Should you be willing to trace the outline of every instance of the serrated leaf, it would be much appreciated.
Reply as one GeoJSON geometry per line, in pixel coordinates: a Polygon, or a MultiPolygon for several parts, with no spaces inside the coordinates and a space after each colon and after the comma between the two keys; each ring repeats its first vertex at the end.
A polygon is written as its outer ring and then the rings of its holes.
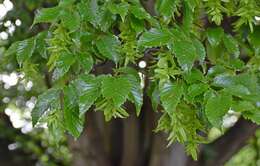
{"type": "Polygon", "coordinates": [[[161,1],[156,1],[157,10],[158,10],[161,15],[168,17],[172,16],[173,12],[175,12],[175,10],[174,10],[176,7],[176,1],[174,0],[159,0],[161,1]]]}
{"type": "Polygon", "coordinates": [[[50,23],[56,20],[59,16],[61,9],[59,6],[55,6],[57,7],[48,8],[44,8],[38,11],[37,12],[34,19],[33,25],[40,23],[50,23]]]}
{"type": "Polygon", "coordinates": [[[196,53],[197,57],[196,55],[197,59],[200,61],[201,65],[205,59],[206,55],[205,47],[204,46],[199,40],[195,38],[195,39],[192,40],[194,46],[196,50],[196,53]]]}
{"type": "Polygon", "coordinates": [[[42,31],[44,32],[39,32],[41,33],[37,34],[36,39],[36,50],[42,57],[43,58],[47,59],[48,54],[47,51],[46,40],[48,37],[48,31],[42,31]]]}
{"type": "Polygon", "coordinates": [[[206,115],[209,121],[213,126],[217,127],[221,127],[223,119],[223,116],[227,113],[231,106],[232,102],[232,96],[228,94],[224,93],[220,93],[222,94],[214,95],[210,96],[207,102],[205,110],[206,115]]]}
{"type": "Polygon", "coordinates": [[[178,62],[180,65],[182,69],[182,70],[187,71],[191,70],[191,69],[193,66],[194,62],[196,59],[196,49],[191,42],[182,40],[177,40],[173,43],[172,50],[176,57],[178,62]]]}
{"type": "Polygon", "coordinates": [[[52,78],[53,80],[57,80],[64,76],[69,70],[71,66],[75,61],[75,57],[71,53],[63,52],[59,55],[59,56],[56,62],[55,63],[55,69],[53,73],[52,78]]]}
{"type": "Polygon", "coordinates": [[[256,109],[252,110],[249,111],[243,112],[243,114],[242,114],[244,118],[248,119],[257,124],[260,125],[260,112],[258,108],[258,110],[256,109]]]}
{"type": "Polygon", "coordinates": [[[260,30],[259,26],[256,26],[253,33],[250,33],[248,36],[248,41],[249,41],[251,45],[254,49],[256,55],[260,55],[260,40],[259,38],[260,34],[260,30]]]}
{"type": "Polygon", "coordinates": [[[87,53],[80,53],[79,55],[78,53],[77,59],[85,73],[89,73],[91,70],[93,66],[94,62],[92,56],[87,53]]]}
{"type": "Polygon", "coordinates": [[[224,34],[224,30],[221,28],[210,28],[208,29],[207,30],[207,35],[209,43],[213,46],[216,46],[220,44],[218,43],[220,43],[222,39],[224,34]]]}
{"type": "Polygon", "coordinates": [[[19,46],[19,41],[12,43],[10,47],[6,50],[5,55],[6,56],[8,56],[16,54],[18,46],[19,46]]]}
{"type": "Polygon", "coordinates": [[[101,36],[99,40],[96,41],[96,45],[99,52],[105,57],[109,59],[115,61],[113,62],[118,62],[120,58],[119,52],[118,50],[120,46],[120,43],[118,39],[113,35],[108,35],[104,36],[101,36]]]}
{"type": "Polygon", "coordinates": [[[231,35],[226,35],[226,33],[223,37],[223,41],[226,48],[228,52],[228,53],[232,54],[235,58],[238,58],[240,53],[238,43],[231,35]]]}
{"type": "Polygon", "coordinates": [[[80,29],[80,16],[77,11],[73,11],[73,12],[65,10],[61,12],[61,17],[60,15],[63,25],[71,32],[76,31],[79,27],[80,29]]]}
{"type": "Polygon", "coordinates": [[[129,97],[130,101],[132,101],[135,105],[137,117],[138,116],[140,115],[141,108],[143,104],[143,91],[141,85],[140,78],[139,80],[134,76],[129,74],[129,75],[126,76],[131,85],[131,89],[129,97]]]}
{"type": "Polygon", "coordinates": [[[85,112],[87,112],[92,105],[93,105],[96,100],[101,94],[101,80],[98,78],[92,75],[84,75],[86,76],[82,76],[73,83],[77,90],[77,92],[79,96],[79,102],[78,100],[79,106],[80,116],[83,116],[85,112]]]}
{"type": "Polygon", "coordinates": [[[17,50],[16,51],[17,55],[16,56],[18,64],[21,66],[24,61],[31,57],[35,49],[36,43],[36,42],[35,38],[31,38],[29,39],[28,39],[18,42],[17,50]]]}
{"type": "Polygon", "coordinates": [[[118,77],[106,76],[108,77],[104,77],[102,83],[102,95],[108,100],[112,100],[114,104],[116,107],[120,107],[126,100],[128,96],[131,91],[131,88],[132,86],[128,79],[125,77],[118,77]]]}
{"type": "Polygon", "coordinates": [[[34,126],[38,121],[45,113],[46,112],[50,109],[50,110],[54,109],[58,109],[60,101],[60,90],[56,89],[50,89],[48,90],[42,94],[38,96],[37,102],[34,109],[33,110],[31,115],[32,117],[32,122],[34,126]]]}
{"type": "Polygon", "coordinates": [[[171,34],[170,34],[169,30],[165,29],[157,29],[153,28],[148,31],[143,33],[143,34],[140,38],[138,42],[139,46],[145,47],[149,47],[160,46],[168,44],[171,38],[171,34]]]}
{"type": "Polygon", "coordinates": [[[192,84],[197,82],[204,81],[204,77],[202,72],[200,70],[196,69],[192,69],[191,71],[184,73],[184,75],[183,75],[185,80],[188,84],[192,84]]]}
{"type": "Polygon", "coordinates": [[[90,0],[88,1],[86,2],[88,3],[83,3],[83,2],[78,4],[78,8],[80,13],[81,13],[83,18],[91,23],[93,26],[98,27],[100,23],[100,17],[99,13],[100,9],[98,5],[97,0],[90,0]]]}
{"type": "Polygon", "coordinates": [[[183,88],[181,83],[176,82],[172,83],[173,82],[168,82],[164,84],[162,88],[159,89],[160,93],[160,99],[162,103],[162,105],[167,113],[169,113],[169,115],[173,115],[172,114],[175,110],[183,95],[183,88]]]}
{"type": "Polygon", "coordinates": [[[76,137],[76,138],[80,136],[80,135],[83,130],[84,126],[84,120],[79,114],[79,109],[77,103],[77,94],[75,88],[71,85],[70,85],[64,88],[64,120],[66,129],[67,129],[72,136],[76,137]]]}
{"type": "Polygon", "coordinates": [[[199,84],[193,84],[189,86],[188,91],[188,95],[193,98],[199,95],[204,93],[209,87],[207,84],[201,83],[197,83],[199,84]]]}
{"type": "Polygon", "coordinates": [[[100,11],[99,16],[100,14],[100,21],[99,25],[100,29],[104,32],[107,32],[114,22],[116,20],[116,16],[111,13],[108,9],[108,8],[103,7],[100,11]]]}
{"type": "Polygon", "coordinates": [[[140,20],[145,19],[149,19],[150,17],[150,16],[141,5],[131,5],[129,9],[132,14],[138,19],[142,19],[140,20]]]}
{"type": "Polygon", "coordinates": [[[109,3],[108,8],[110,11],[111,12],[114,14],[119,14],[123,22],[124,22],[126,16],[128,12],[129,6],[130,5],[126,2],[122,2],[118,4],[113,3],[109,3]]]}

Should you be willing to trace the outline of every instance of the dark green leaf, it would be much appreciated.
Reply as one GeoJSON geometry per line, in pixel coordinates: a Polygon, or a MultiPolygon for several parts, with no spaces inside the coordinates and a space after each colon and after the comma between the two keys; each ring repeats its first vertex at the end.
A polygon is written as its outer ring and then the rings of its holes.
{"type": "Polygon", "coordinates": [[[59,55],[57,62],[56,60],[55,65],[55,69],[53,73],[52,79],[55,80],[57,80],[64,76],[69,70],[71,66],[75,61],[75,57],[71,53],[63,52],[59,55]]]}
{"type": "Polygon", "coordinates": [[[90,72],[92,68],[94,63],[93,60],[92,56],[90,54],[86,53],[85,54],[81,53],[79,54],[78,54],[77,58],[79,62],[85,73],[89,73],[90,72]]]}
{"type": "Polygon", "coordinates": [[[213,46],[215,46],[219,45],[219,44],[221,41],[223,37],[224,33],[223,29],[221,28],[209,28],[207,31],[207,35],[209,43],[213,46]]]}
{"type": "Polygon", "coordinates": [[[221,127],[222,125],[223,120],[223,116],[227,113],[231,106],[232,100],[232,96],[228,94],[224,93],[220,93],[222,94],[214,95],[210,96],[207,102],[205,112],[208,119],[211,124],[216,127],[221,127]]]}
{"type": "Polygon", "coordinates": [[[171,34],[170,34],[169,30],[165,29],[155,29],[153,28],[143,34],[140,38],[138,42],[139,46],[146,47],[160,46],[168,44],[171,38],[171,34]]]}
{"type": "Polygon", "coordinates": [[[78,12],[74,11],[72,12],[65,10],[62,12],[61,13],[61,18],[62,22],[67,29],[71,32],[76,31],[79,27],[80,29],[80,14],[79,16],[78,12]]]}
{"type": "Polygon", "coordinates": [[[82,76],[73,83],[77,90],[77,92],[79,96],[79,104],[80,116],[83,116],[85,112],[87,112],[92,105],[93,105],[96,100],[101,94],[101,79],[93,76],[94,75],[84,75],[86,76],[82,76]]]}
{"type": "Polygon", "coordinates": [[[32,112],[32,120],[34,126],[42,116],[50,109],[50,110],[55,109],[59,109],[60,97],[60,91],[57,89],[50,89],[48,90],[42,94],[38,96],[37,102],[35,107],[32,112]]]}
{"type": "Polygon", "coordinates": [[[226,34],[222,37],[224,37],[223,40],[225,46],[228,52],[228,53],[232,54],[235,58],[238,58],[240,53],[238,43],[231,35],[226,35],[226,34]]]}
{"type": "Polygon", "coordinates": [[[177,58],[178,62],[183,70],[186,71],[190,71],[193,66],[193,64],[196,59],[196,49],[191,42],[182,40],[176,40],[173,44],[172,50],[173,52],[177,58]]]}
{"type": "Polygon", "coordinates": [[[79,109],[77,103],[77,95],[76,91],[72,85],[70,85],[64,88],[64,120],[66,129],[67,129],[72,136],[76,137],[76,138],[80,136],[80,135],[83,130],[84,120],[83,118],[79,116],[79,109]]]}
{"type": "Polygon", "coordinates": [[[123,22],[124,22],[126,16],[128,12],[129,6],[130,5],[126,2],[122,2],[118,4],[112,3],[111,2],[108,6],[108,9],[114,14],[119,14],[123,22]]]}
{"type": "Polygon", "coordinates": [[[163,86],[160,90],[160,99],[162,103],[163,108],[164,106],[165,111],[169,113],[169,115],[173,115],[172,114],[175,110],[183,95],[183,89],[182,84],[177,82],[171,83],[172,82],[168,82],[163,85],[163,86]]]}
{"type": "Polygon", "coordinates": [[[26,60],[31,57],[35,49],[36,43],[36,42],[35,38],[29,38],[31,39],[27,39],[23,41],[20,41],[18,44],[17,49],[16,51],[17,55],[16,57],[19,64],[21,66],[22,63],[26,60]]]}
{"type": "Polygon", "coordinates": [[[105,57],[109,59],[115,61],[113,62],[118,62],[120,57],[118,50],[120,46],[120,43],[116,36],[111,35],[107,35],[105,36],[101,36],[101,38],[95,42],[99,52],[105,57]]]}
{"type": "Polygon", "coordinates": [[[42,9],[37,12],[35,17],[34,20],[33,25],[37,24],[38,23],[50,23],[56,20],[59,16],[61,9],[61,8],[57,6],[58,7],[46,8],[42,9]]]}
{"type": "Polygon", "coordinates": [[[132,86],[129,80],[125,77],[117,77],[107,76],[106,78],[105,76],[102,82],[102,93],[104,97],[108,100],[112,100],[113,102],[116,107],[120,107],[126,100],[130,92],[131,92],[131,88],[132,86]]]}

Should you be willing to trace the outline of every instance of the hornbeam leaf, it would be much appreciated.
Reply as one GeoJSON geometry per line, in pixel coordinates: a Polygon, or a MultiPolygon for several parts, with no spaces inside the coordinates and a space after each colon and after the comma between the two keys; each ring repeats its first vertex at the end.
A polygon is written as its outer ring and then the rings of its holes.
{"type": "Polygon", "coordinates": [[[122,2],[118,4],[110,3],[109,2],[108,8],[110,11],[111,12],[114,14],[119,14],[123,22],[124,22],[125,18],[128,13],[129,5],[127,2],[122,2]]]}
{"type": "Polygon", "coordinates": [[[225,33],[223,40],[225,46],[228,52],[229,53],[233,55],[234,55],[235,58],[238,58],[240,53],[238,43],[231,35],[226,35],[225,33]]]}
{"type": "Polygon", "coordinates": [[[144,33],[140,38],[138,42],[139,46],[148,47],[160,46],[168,44],[171,38],[171,34],[169,30],[165,29],[156,29],[152,28],[152,29],[144,33]]]}
{"type": "Polygon", "coordinates": [[[169,17],[172,16],[173,12],[175,12],[177,3],[178,3],[178,1],[172,0],[159,0],[161,1],[157,1],[157,9],[161,15],[169,17]]]}
{"type": "Polygon", "coordinates": [[[78,30],[76,29],[80,28],[80,17],[79,13],[75,11],[72,12],[65,10],[61,12],[61,18],[62,22],[66,28],[72,32],[78,30]]]}
{"type": "Polygon", "coordinates": [[[36,15],[34,19],[33,25],[37,24],[38,23],[50,23],[56,20],[59,16],[61,9],[59,6],[55,6],[57,7],[48,8],[44,8],[38,11],[37,11],[36,15]]]}
{"type": "Polygon", "coordinates": [[[102,95],[108,100],[112,100],[114,104],[116,107],[120,107],[126,100],[128,96],[131,91],[131,88],[132,86],[129,80],[125,77],[118,77],[106,76],[108,77],[104,77],[102,83],[102,95]]]}
{"type": "Polygon", "coordinates": [[[227,113],[231,106],[232,102],[232,96],[226,93],[220,93],[222,94],[215,95],[211,95],[208,100],[206,105],[205,112],[208,119],[211,124],[216,127],[221,127],[223,120],[223,116],[227,113]]]}
{"type": "Polygon", "coordinates": [[[219,45],[219,44],[221,41],[224,34],[224,30],[221,28],[209,28],[207,31],[207,35],[209,43],[213,46],[215,46],[219,45]]]}
{"type": "Polygon", "coordinates": [[[173,52],[177,58],[177,60],[181,67],[184,71],[190,71],[193,66],[194,61],[195,61],[197,56],[196,55],[196,49],[191,42],[182,40],[177,40],[175,41],[174,41],[172,49],[173,52]]]}
{"type": "Polygon", "coordinates": [[[172,115],[173,111],[175,111],[175,110],[177,106],[180,101],[184,91],[183,90],[182,84],[177,82],[171,83],[172,82],[168,82],[164,84],[162,88],[159,89],[160,93],[160,99],[162,103],[162,105],[167,113],[169,113],[169,115],[172,115]]]}
{"type": "Polygon", "coordinates": [[[71,54],[66,52],[62,52],[59,57],[57,61],[55,63],[55,69],[53,73],[52,79],[55,80],[57,80],[65,75],[69,70],[71,66],[75,61],[75,57],[71,54]]]}
{"type": "Polygon", "coordinates": [[[84,118],[79,116],[79,108],[77,104],[77,94],[75,88],[71,85],[70,85],[64,88],[64,120],[66,129],[67,129],[72,136],[76,137],[76,138],[80,136],[80,135],[83,130],[84,118]]]}
{"type": "Polygon", "coordinates": [[[19,64],[21,66],[22,63],[26,60],[31,57],[34,51],[36,46],[36,42],[35,38],[32,38],[18,42],[17,49],[16,51],[17,55],[16,57],[19,64]]]}
{"type": "Polygon", "coordinates": [[[87,112],[101,94],[101,79],[92,75],[86,75],[82,76],[73,83],[77,90],[77,92],[79,96],[79,102],[78,100],[80,116],[83,116],[85,112],[87,112]]]}
{"type": "Polygon", "coordinates": [[[137,116],[139,116],[141,111],[141,108],[143,104],[143,92],[140,81],[135,77],[131,75],[127,76],[130,83],[131,83],[132,87],[131,86],[130,100],[135,104],[136,112],[137,116]]]}
{"type": "Polygon", "coordinates": [[[120,46],[120,43],[118,39],[113,35],[105,35],[107,36],[103,36],[98,40],[96,41],[96,45],[99,52],[105,57],[109,59],[115,61],[113,62],[118,62],[120,57],[118,50],[120,46]]]}
{"type": "Polygon", "coordinates": [[[60,97],[60,90],[56,89],[50,89],[38,96],[37,102],[34,109],[33,108],[32,115],[32,121],[34,126],[38,121],[44,114],[46,112],[49,110],[55,109],[59,109],[60,97]]]}

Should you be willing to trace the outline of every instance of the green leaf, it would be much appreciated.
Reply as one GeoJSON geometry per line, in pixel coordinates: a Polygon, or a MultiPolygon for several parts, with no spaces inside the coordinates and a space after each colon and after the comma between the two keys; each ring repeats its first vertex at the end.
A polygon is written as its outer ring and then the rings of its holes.
{"type": "Polygon", "coordinates": [[[194,46],[196,50],[196,55],[198,56],[196,56],[198,60],[199,60],[201,64],[204,62],[206,55],[205,47],[204,46],[200,41],[201,40],[199,40],[195,38],[195,39],[192,40],[194,46]]]}
{"type": "Polygon", "coordinates": [[[38,33],[36,37],[36,50],[42,57],[43,58],[47,59],[48,57],[47,48],[46,39],[48,39],[48,35],[49,33],[48,31],[45,31],[38,33]]]}
{"type": "Polygon", "coordinates": [[[84,73],[89,73],[91,70],[93,66],[94,62],[92,56],[90,54],[86,53],[82,54],[84,53],[80,53],[79,55],[78,53],[77,59],[84,71],[84,73]]]}
{"type": "Polygon", "coordinates": [[[71,53],[63,52],[59,55],[59,56],[56,62],[55,63],[55,69],[53,73],[52,78],[53,80],[57,80],[64,76],[69,70],[71,66],[75,61],[75,57],[71,53]]]}
{"type": "Polygon", "coordinates": [[[249,119],[253,122],[259,125],[260,125],[260,110],[258,109],[254,109],[254,110],[243,112],[243,114],[242,114],[244,118],[249,119]]]}
{"type": "Polygon", "coordinates": [[[33,25],[37,24],[38,23],[51,23],[56,20],[59,16],[61,9],[59,6],[55,6],[57,7],[48,8],[44,8],[38,11],[37,11],[36,15],[34,19],[33,25]]]}
{"type": "Polygon", "coordinates": [[[177,60],[181,67],[184,71],[190,71],[193,66],[194,61],[195,61],[197,56],[196,55],[196,49],[191,42],[182,40],[177,40],[173,42],[172,50],[173,52],[177,58],[177,60]]]}
{"type": "Polygon", "coordinates": [[[19,64],[21,66],[23,62],[31,57],[35,49],[36,43],[36,42],[35,38],[29,38],[31,39],[27,39],[23,41],[20,41],[18,44],[16,52],[17,54],[16,59],[17,57],[17,61],[19,64]]]}
{"type": "Polygon", "coordinates": [[[79,116],[79,109],[77,103],[77,94],[75,88],[71,85],[70,85],[64,88],[64,120],[66,129],[67,129],[72,136],[76,137],[76,138],[80,136],[81,132],[83,131],[84,125],[84,120],[83,118],[79,116]]]}
{"type": "Polygon", "coordinates": [[[61,12],[61,18],[62,22],[67,29],[71,32],[76,31],[79,27],[80,29],[80,14],[79,16],[78,12],[74,11],[72,12],[65,10],[61,12]]]}
{"type": "Polygon", "coordinates": [[[56,89],[50,89],[48,90],[42,94],[38,96],[37,102],[34,109],[33,108],[32,115],[32,122],[34,126],[42,116],[49,110],[55,109],[59,109],[60,97],[60,90],[56,89]]]}
{"type": "Polygon", "coordinates": [[[184,91],[183,90],[182,84],[177,82],[171,83],[172,82],[168,82],[164,84],[162,88],[159,89],[160,93],[160,99],[162,103],[162,105],[167,113],[169,113],[169,115],[173,115],[172,114],[175,110],[177,106],[180,101],[184,91]]]}
{"type": "Polygon", "coordinates": [[[172,16],[173,12],[175,12],[176,4],[176,0],[159,0],[161,1],[156,1],[157,3],[157,9],[161,15],[168,17],[172,16]]]}
{"type": "Polygon", "coordinates": [[[248,36],[248,40],[250,44],[253,48],[255,52],[255,54],[259,56],[260,54],[260,38],[259,40],[260,32],[260,27],[258,26],[256,26],[253,33],[250,33],[248,36]]]}
{"type": "Polygon", "coordinates": [[[131,84],[131,88],[129,96],[129,100],[133,102],[135,104],[136,112],[137,116],[139,116],[141,111],[141,108],[143,104],[143,91],[141,85],[141,81],[139,77],[136,72],[136,74],[135,75],[131,74],[126,75],[126,77],[130,83],[131,84]]]}
{"type": "Polygon", "coordinates": [[[83,116],[85,112],[87,112],[101,94],[101,79],[96,77],[92,75],[83,75],[72,84],[76,87],[78,95],[79,95],[79,102],[78,100],[79,106],[80,116],[83,116]]]}
{"type": "Polygon", "coordinates": [[[100,16],[100,22],[99,26],[100,28],[103,32],[107,32],[109,29],[113,24],[116,19],[116,16],[111,13],[107,8],[102,8],[102,11],[101,9],[99,14],[100,16]]]}
{"type": "Polygon", "coordinates": [[[223,37],[224,33],[223,29],[219,27],[217,28],[211,28],[207,29],[207,35],[209,43],[213,46],[215,46],[219,45],[219,44],[221,41],[223,37]]]}
{"type": "Polygon", "coordinates": [[[226,33],[223,37],[223,41],[226,48],[228,52],[228,53],[232,54],[235,58],[238,58],[240,53],[238,43],[231,35],[226,35],[226,33]]]}
{"type": "Polygon", "coordinates": [[[120,57],[119,52],[120,43],[116,36],[112,35],[107,35],[105,36],[101,36],[101,38],[100,39],[96,41],[96,45],[99,52],[105,57],[109,59],[115,61],[113,62],[118,62],[120,57]]]}
{"type": "Polygon", "coordinates": [[[197,83],[199,84],[193,84],[189,86],[188,91],[188,95],[193,98],[199,95],[204,93],[209,87],[207,84],[201,83],[197,83]]]}
{"type": "Polygon", "coordinates": [[[222,125],[223,120],[223,116],[227,113],[231,106],[232,100],[232,96],[228,94],[224,93],[220,93],[222,94],[215,95],[211,95],[208,100],[206,105],[205,112],[208,119],[211,124],[216,127],[221,127],[222,125]]]}
{"type": "Polygon", "coordinates": [[[118,4],[113,3],[109,3],[108,8],[109,9],[111,13],[115,14],[119,14],[123,22],[124,22],[126,16],[128,12],[129,6],[130,5],[126,2],[122,2],[118,4]]]}
{"type": "Polygon", "coordinates": [[[171,33],[166,29],[155,29],[153,28],[143,34],[140,38],[138,42],[139,46],[146,47],[150,47],[166,45],[170,41],[171,37],[171,33]]]}
{"type": "Polygon", "coordinates": [[[184,73],[184,79],[188,84],[192,84],[198,82],[204,81],[204,77],[202,72],[200,70],[196,69],[192,69],[191,71],[184,73]]]}
{"type": "Polygon", "coordinates": [[[100,9],[98,5],[97,0],[90,0],[85,3],[82,3],[84,2],[78,4],[78,8],[80,13],[81,13],[83,18],[91,23],[93,26],[98,27],[100,23],[100,17],[99,13],[100,9]]]}
{"type": "Polygon", "coordinates": [[[106,78],[105,76],[102,82],[102,95],[108,100],[112,100],[114,104],[116,107],[120,107],[126,100],[128,96],[131,91],[131,88],[132,86],[129,80],[125,77],[117,77],[107,76],[106,78]]]}
{"type": "Polygon", "coordinates": [[[16,54],[18,46],[19,46],[20,41],[18,41],[13,43],[12,43],[10,47],[6,50],[5,55],[6,56],[8,56],[16,54]]]}
{"type": "Polygon", "coordinates": [[[150,17],[150,16],[141,5],[131,5],[129,11],[130,9],[130,11],[136,18],[141,20],[144,19],[149,19],[150,17]]]}

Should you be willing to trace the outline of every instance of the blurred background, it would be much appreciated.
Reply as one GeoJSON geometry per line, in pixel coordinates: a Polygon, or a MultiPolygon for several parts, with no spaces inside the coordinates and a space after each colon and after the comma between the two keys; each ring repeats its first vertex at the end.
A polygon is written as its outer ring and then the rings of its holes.
{"type": "MultiPolygon", "coordinates": [[[[19,71],[19,67],[14,56],[5,57],[5,52],[11,43],[30,37],[47,28],[47,25],[38,25],[32,28],[31,26],[36,10],[40,8],[53,6],[57,4],[57,0],[17,0],[15,1],[7,0],[0,1],[0,148],[0,166],[12,166],[16,165],[23,166],[69,166],[72,156],[68,148],[66,136],[62,136],[62,141],[58,145],[55,141],[48,133],[48,129],[44,124],[35,128],[32,127],[31,118],[30,114],[35,105],[38,94],[47,89],[42,79],[37,73],[37,65],[24,65],[23,73],[19,71]]],[[[248,140],[247,145],[238,152],[225,166],[251,166],[260,165],[260,131],[257,131],[253,137],[248,140]]],[[[237,116],[232,114],[224,120],[227,128],[233,125],[237,120],[237,116]]],[[[220,136],[220,132],[216,129],[212,129],[209,137],[213,140],[220,136]]]]}

